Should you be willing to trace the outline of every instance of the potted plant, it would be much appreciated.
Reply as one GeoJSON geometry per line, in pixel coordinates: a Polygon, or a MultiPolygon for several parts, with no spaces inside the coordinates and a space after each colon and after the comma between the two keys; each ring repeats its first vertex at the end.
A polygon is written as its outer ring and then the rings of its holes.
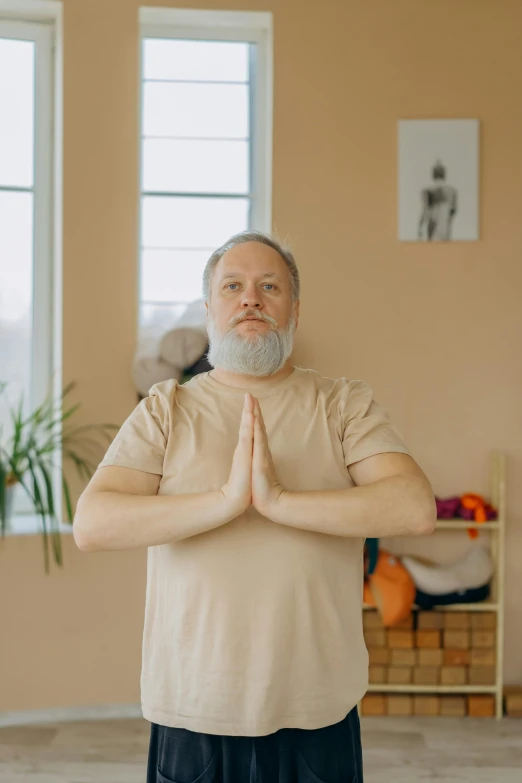
{"type": "MultiPolygon", "coordinates": [[[[13,433],[4,443],[0,428],[0,525],[3,538],[12,518],[15,490],[19,485],[29,498],[42,522],[45,566],[46,573],[49,573],[49,540],[51,540],[55,562],[59,565],[63,565],[57,501],[61,503],[61,497],[56,499],[53,483],[56,453],[62,452],[61,482],[67,515],[67,521],[72,525],[73,517],[70,488],[65,475],[64,467],[67,462],[73,462],[81,479],[89,482],[101,458],[101,442],[91,435],[101,436],[109,444],[112,439],[110,431],[120,429],[116,424],[89,424],[71,428],[69,420],[79,407],[80,402],[66,409],[63,401],[76,385],[72,382],[62,390],[59,400],[53,401],[51,393],[26,419],[24,415],[23,393],[17,405],[9,408],[13,433]]],[[[0,396],[6,387],[7,383],[0,383],[0,396]]]]}

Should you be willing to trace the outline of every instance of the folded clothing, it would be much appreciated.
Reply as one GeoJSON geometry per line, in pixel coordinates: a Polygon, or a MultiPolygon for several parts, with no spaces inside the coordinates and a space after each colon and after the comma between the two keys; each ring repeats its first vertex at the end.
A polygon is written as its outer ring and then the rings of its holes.
{"type": "Polygon", "coordinates": [[[159,343],[159,358],[177,368],[183,369],[192,365],[202,357],[208,345],[208,335],[201,330],[188,327],[183,327],[177,326],[164,334],[159,343]]]}
{"type": "Polygon", "coordinates": [[[134,356],[132,367],[132,376],[135,387],[141,398],[147,397],[152,386],[157,383],[174,378],[179,381],[182,375],[182,371],[178,368],[161,359],[149,356],[141,355],[134,356]]]}
{"type": "Polygon", "coordinates": [[[477,543],[473,543],[467,553],[457,561],[449,565],[430,566],[423,563],[411,556],[402,556],[402,562],[412,578],[416,588],[431,595],[442,595],[483,586],[490,580],[493,573],[493,565],[490,553],[484,547],[477,543]]]}
{"type": "Polygon", "coordinates": [[[415,604],[424,609],[430,609],[436,606],[441,606],[465,603],[477,603],[488,599],[490,595],[490,587],[489,583],[480,587],[444,594],[434,596],[417,589],[415,597],[415,604]]]}

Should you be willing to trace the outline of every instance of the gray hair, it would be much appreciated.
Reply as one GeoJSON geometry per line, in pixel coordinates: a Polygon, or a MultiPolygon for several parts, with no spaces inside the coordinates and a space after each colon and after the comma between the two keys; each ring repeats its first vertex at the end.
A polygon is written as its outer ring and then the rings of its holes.
{"type": "Polygon", "coordinates": [[[224,254],[230,249],[242,243],[249,242],[258,242],[266,245],[277,251],[287,266],[291,276],[291,283],[292,301],[299,301],[300,293],[300,283],[299,272],[293,255],[289,248],[281,244],[278,240],[273,237],[256,230],[247,230],[234,235],[226,242],[212,253],[205,267],[203,275],[203,295],[206,302],[210,302],[210,297],[211,283],[214,270],[217,264],[224,254]]]}

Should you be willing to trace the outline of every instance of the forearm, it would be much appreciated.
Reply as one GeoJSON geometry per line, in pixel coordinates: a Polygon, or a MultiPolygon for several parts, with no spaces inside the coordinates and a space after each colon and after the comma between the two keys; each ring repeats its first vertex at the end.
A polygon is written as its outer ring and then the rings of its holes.
{"type": "Polygon", "coordinates": [[[340,536],[367,537],[425,534],[432,532],[436,519],[436,504],[430,485],[419,477],[393,476],[367,485],[338,490],[326,491],[283,492],[277,503],[267,510],[265,515],[274,522],[305,530],[340,536]]]}
{"type": "Polygon", "coordinates": [[[79,548],[85,551],[118,550],[152,546],[181,540],[217,528],[237,516],[230,508],[220,491],[188,494],[144,496],[105,491],[100,491],[82,496],[79,501],[74,521],[74,535],[79,548]]]}

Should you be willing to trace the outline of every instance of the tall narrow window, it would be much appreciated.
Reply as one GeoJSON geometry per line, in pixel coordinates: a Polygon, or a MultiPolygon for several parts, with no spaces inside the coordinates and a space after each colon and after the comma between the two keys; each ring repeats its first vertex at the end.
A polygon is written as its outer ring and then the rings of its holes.
{"type": "Polygon", "coordinates": [[[142,340],[174,323],[189,303],[201,298],[203,269],[212,251],[234,233],[249,228],[270,229],[269,189],[271,161],[267,128],[267,61],[267,15],[262,14],[264,25],[248,28],[249,15],[218,12],[142,9],[141,210],[140,287],[140,335],[142,340]]]}
{"type": "MultiPolygon", "coordinates": [[[[52,265],[51,260],[52,210],[52,29],[51,25],[0,20],[0,382],[8,384],[0,401],[0,427],[4,438],[9,436],[11,429],[9,406],[18,404],[23,395],[25,414],[29,413],[49,393],[52,373],[52,265]]],[[[31,511],[21,491],[15,503],[15,511],[31,511]]]]}

